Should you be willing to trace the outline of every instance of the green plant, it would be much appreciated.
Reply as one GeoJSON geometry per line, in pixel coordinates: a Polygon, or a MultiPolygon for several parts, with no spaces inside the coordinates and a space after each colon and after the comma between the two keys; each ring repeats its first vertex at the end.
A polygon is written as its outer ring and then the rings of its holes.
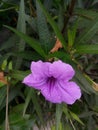
{"type": "MultiPolygon", "coordinates": [[[[21,0],[19,5],[16,1],[13,7],[17,7],[15,11],[18,15],[17,25],[16,29],[12,27],[5,25],[3,26],[14,32],[7,40],[3,42],[0,48],[0,73],[4,75],[0,79],[0,98],[1,96],[0,105],[0,130],[6,129],[11,130],[28,130],[37,125],[40,129],[46,127],[49,122],[52,130],[72,130],[70,129],[93,130],[91,129],[98,130],[98,118],[97,120],[98,112],[98,65],[98,39],[97,35],[98,31],[98,9],[94,6],[98,3],[96,1],[80,0],[76,1],[76,0],[42,0],[44,1],[36,0],[31,0],[27,1],[21,0]],[[23,78],[30,73],[29,69],[31,61],[39,61],[37,60],[50,61],[55,60],[60,59],[64,62],[66,62],[72,65],[76,72],[75,76],[73,80],[79,85],[82,91],[82,96],[81,100],[70,106],[63,103],[56,105],[46,101],[41,94],[37,91],[31,88],[26,87],[22,83],[23,78]],[[60,46],[55,44],[58,38],[60,46]],[[53,49],[54,47],[54,51],[50,51],[53,49]]],[[[4,5],[9,3],[8,1],[5,2],[2,0],[3,4],[2,8],[4,5]]],[[[13,1],[10,1],[10,6],[13,5],[13,1]]],[[[4,11],[8,10],[7,6],[4,11]]]]}

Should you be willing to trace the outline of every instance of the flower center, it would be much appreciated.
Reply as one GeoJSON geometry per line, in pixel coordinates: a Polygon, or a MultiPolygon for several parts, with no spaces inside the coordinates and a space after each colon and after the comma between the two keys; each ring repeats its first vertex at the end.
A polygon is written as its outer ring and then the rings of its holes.
{"type": "Polygon", "coordinates": [[[53,87],[55,85],[56,79],[56,77],[55,79],[52,75],[51,77],[48,77],[47,82],[50,87],[53,87]]]}

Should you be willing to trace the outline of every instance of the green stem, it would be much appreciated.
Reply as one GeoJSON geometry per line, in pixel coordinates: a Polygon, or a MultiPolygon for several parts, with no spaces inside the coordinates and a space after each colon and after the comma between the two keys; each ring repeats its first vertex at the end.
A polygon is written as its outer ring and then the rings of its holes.
{"type": "Polygon", "coordinates": [[[5,126],[5,130],[10,130],[9,124],[8,113],[8,103],[9,91],[9,85],[7,85],[7,91],[6,104],[6,113],[5,126]]]}
{"type": "Polygon", "coordinates": [[[63,104],[56,104],[56,125],[55,130],[59,130],[60,126],[60,123],[62,114],[63,106],[62,108],[63,104]]]}

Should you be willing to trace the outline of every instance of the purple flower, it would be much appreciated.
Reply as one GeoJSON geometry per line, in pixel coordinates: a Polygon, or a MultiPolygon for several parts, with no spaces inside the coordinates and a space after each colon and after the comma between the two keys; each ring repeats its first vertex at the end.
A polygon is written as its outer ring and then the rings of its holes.
{"type": "Polygon", "coordinates": [[[47,62],[37,61],[39,62],[32,62],[31,65],[31,71],[32,73],[28,75],[28,76],[24,78],[23,83],[27,85],[36,89],[40,90],[42,94],[46,99],[47,100],[53,103],[58,103],[65,102],[67,104],[72,104],[78,99],[81,97],[81,91],[79,87],[75,82],[71,81],[70,81],[74,75],[75,73],[75,72],[71,66],[71,65],[61,62],[63,61],[57,60],[59,61],[54,61],[53,63],[47,62]]]}

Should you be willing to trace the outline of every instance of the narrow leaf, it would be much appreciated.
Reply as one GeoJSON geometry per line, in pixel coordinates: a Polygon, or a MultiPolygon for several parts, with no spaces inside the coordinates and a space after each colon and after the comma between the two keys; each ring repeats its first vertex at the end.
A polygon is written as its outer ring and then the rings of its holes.
{"type": "Polygon", "coordinates": [[[76,52],[80,54],[98,54],[98,44],[94,44],[96,45],[85,45],[77,46],[76,48],[76,52]]]}
{"type": "Polygon", "coordinates": [[[2,64],[1,66],[2,70],[5,70],[7,66],[7,60],[5,59],[2,64]]]}
{"type": "Polygon", "coordinates": [[[31,88],[30,87],[26,98],[25,101],[23,112],[23,117],[25,115],[26,111],[27,108],[30,101],[32,97],[33,89],[31,88]]]}
{"type": "Polygon", "coordinates": [[[84,92],[92,93],[96,93],[92,87],[90,83],[91,82],[88,82],[81,72],[76,68],[75,67],[75,71],[76,73],[74,77],[75,81],[77,81],[77,84],[78,82],[82,90],[86,91],[84,92]]]}
{"type": "Polygon", "coordinates": [[[90,40],[92,39],[92,38],[96,33],[98,29],[98,14],[95,19],[87,23],[89,24],[87,25],[86,29],[84,29],[80,36],[77,38],[76,43],[78,44],[82,43],[86,43],[90,40]]]}
{"type": "Polygon", "coordinates": [[[13,70],[10,74],[11,77],[20,81],[22,81],[24,78],[25,77],[31,72],[29,71],[23,71],[13,70]]]}
{"type": "Polygon", "coordinates": [[[20,37],[24,39],[25,41],[26,42],[37,52],[43,57],[45,58],[46,56],[45,52],[43,50],[38,42],[34,39],[19,31],[18,31],[15,29],[11,27],[4,25],[5,27],[9,29],[15,33],[20,37]]]}
{"type": "Polygon", "coordinates": [[[73,118],[74,119],[80,123],[80,124],[84,125],[84,124],[79,118],[76,114],[70,111],[70,113],[73,118]]]}
{"type": "MultiPolygon", "coordinates": [[[[20,3],[20,7],[18,21],[17,26],[17,30],[21,32],[26,33],[26,27],[25,14],[25,9],[24,0],[21,0],[20,3]]],[[[25,48],[25,42],[21,37],[19,41],[16,45],[17,52],[18,50],[19,52],[24,50],[25,48]]],[[[15,67],[15,69],[19,69],[22,63],[22,58],[21,57],[17,57],[15,67]]]]}
{"type": "Polygon", "coordinates": [[[36,18],[33,17],[26,14],[25,15],[25,19],[32,29],[36,32],[37,32],[37,23],[36,25],[37,21],[36,18]]]}
{"type": "Polygon", "coordinates": [[[33,89],[32,97],[32,101],[34,105],[35,109],[36,112],[43,126],[44,123],[44,120],[43,119],[41,107],[38,101],[38,99],[37,95],[36,95],[34,90],[33,89]]]}
{"type": "Polygon", "coordinates": [[[39,1],[36,1],[37,15],[37,24],[39,36],[41,43],[41,44],[45,49],[47,51],[48,46],[50,43],[50,34],[47,23],[46,18],[38,2],[39,1]]]}
{"type": "Polygon", "coordinates": [[[24,0],[21,0],[20,3],[19,15],[18,20],[17,29],[22,32],[25,33],[26,32],[26,28],[25,17],[25,11],[24,0]]]}
{"type": "Polygon", "coordinates": [[[61,42],[63,46],[65,49],[66,51],[66,44],[64,39],[57,25],[49,14],[46,10],[45,8],[40,1],[41,0],[37,0],[39,3],[48,21],[52,27],[57,37],[61,42]]]}
{"type": "Polygon", "coordinates": [[[72,28],[70,29],[68,29],[68,43],[69,47],[72,47],[74,43],[76,35],[77,28],[78,24],[78,20],[76,20],[72,28]]]}
{"type": "Polygon", "coordinates": [[[12,48],[14,47],[14,44],[13,43],[15,41],[18,42],[17,38],[16,38],[16,35],[13,35],[8,38],[7,41],[4,41],[0,47],[0,51],[7,50],[7,49],[12,48]],[[13,42],[12,41],[13,41],[13,42]]]}
{"type": "Polygon", "coordinates": [[[70,115],[68,110],[67,105],[64,104],[63,107],[63,111],[65,115],[67,118],[68,119],[70,119],[70,115]]]}
{"type": "Polygon", "coordinates": [[[1,88],[0,89],[0,109],[1,107],[1,106],[4,101],[6,97],[6,87],[5,86],[1,88]]]}

